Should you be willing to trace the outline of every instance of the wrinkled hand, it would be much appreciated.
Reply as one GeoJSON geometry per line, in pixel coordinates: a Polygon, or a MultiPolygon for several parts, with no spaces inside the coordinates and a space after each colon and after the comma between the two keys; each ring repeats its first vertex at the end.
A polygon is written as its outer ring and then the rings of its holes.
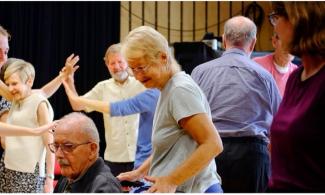
{"type": "Polygon", "coordinates": [[[64,79],[65,79],[70,76],[74,77],[73,76],[75,72],[79,67],[79,66],[75,64],[79,61],[79,56],[77,55],[71,54],[66,60],[65,65],[60,72],[60,76],[64,79]]]}
{"type": "Polygon", "coordinates": [[[150,182],[154,184],[145,192],[152,193],[175,193],[176,191],[177,185],[174,184],[170,181],[169,181],[168,177],[157,177],[145,176],[145,180],[149,181],[150,182]]]}
{"type": "Polygon", "coordinates": [[[131,171],[122,173],[120,173],[117,177],[117,179],[120,181],[136,181],[142,179],[143,175],[138,171],[136,170],[131,171]]]}

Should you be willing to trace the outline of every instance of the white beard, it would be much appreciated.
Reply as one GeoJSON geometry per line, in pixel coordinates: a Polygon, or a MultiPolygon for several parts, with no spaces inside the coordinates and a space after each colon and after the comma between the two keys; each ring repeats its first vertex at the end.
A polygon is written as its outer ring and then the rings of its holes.
{"type": "Polygon", "coordinates": [[[121,82],[125,81],[128,77],[129,75],[127,71],[119,71],[121,72],[114,73],[110,73],[112,76],[112,78],[119,82],[121,82]]]}

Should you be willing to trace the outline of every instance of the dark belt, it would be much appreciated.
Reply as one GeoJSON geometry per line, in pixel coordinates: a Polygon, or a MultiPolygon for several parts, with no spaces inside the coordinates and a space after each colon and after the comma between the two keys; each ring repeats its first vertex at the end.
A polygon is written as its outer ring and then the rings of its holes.
{"type": "Polygon", "coordinates": [[[221,138],[223,142],[227,142],[244,143],[258,143],[262,144],[267,145],[267,144],[263,139],[258,137],[253,137],[247,136],[245,137],[223,137],[221,138]]]}

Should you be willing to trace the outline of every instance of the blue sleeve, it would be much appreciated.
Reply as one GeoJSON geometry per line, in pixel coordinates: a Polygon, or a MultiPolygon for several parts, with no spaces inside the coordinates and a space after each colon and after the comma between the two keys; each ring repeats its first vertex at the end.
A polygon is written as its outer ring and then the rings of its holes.
{"type": "Polygon", "coordinates": [[[110,103],[110,112],[111,116],[123,116],[140,113],[147,112],[154,112],[160,92],[156,89],[149,89],[129,99],[121,101],[110,103]]]}

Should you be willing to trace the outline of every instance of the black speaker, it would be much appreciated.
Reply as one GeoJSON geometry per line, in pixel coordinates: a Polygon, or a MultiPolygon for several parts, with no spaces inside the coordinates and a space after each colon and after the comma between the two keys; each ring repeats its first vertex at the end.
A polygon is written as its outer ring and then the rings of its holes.
{"type": "Polygon", "coordinates": [[[177,61],[182,67],[182,68],[186,73],[191,74],[192,70],[198,65],[214,59],[220,56],[210,47],[204,43],[202,42],[177,42],[173,44],[174,48],[174,52],[175,58],[177,61]]]}

